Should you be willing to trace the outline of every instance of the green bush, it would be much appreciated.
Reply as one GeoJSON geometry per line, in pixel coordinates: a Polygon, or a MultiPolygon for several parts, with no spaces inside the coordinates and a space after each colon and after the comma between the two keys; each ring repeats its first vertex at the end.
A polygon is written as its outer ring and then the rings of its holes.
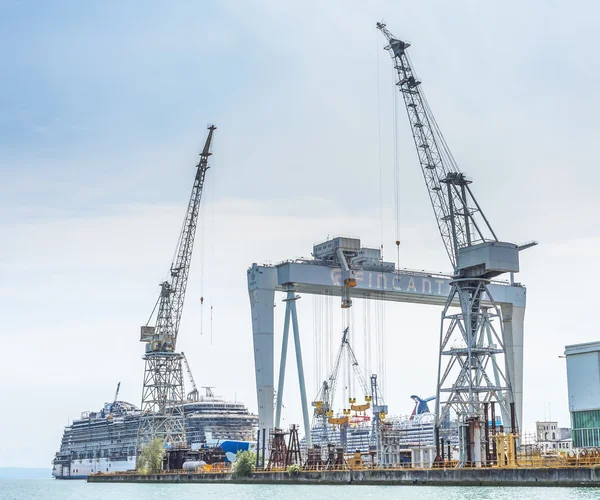
{"type": "Polygon", "coordinates": [[[165,453],[163,440],[159,438],[154,438],[154,439],[142,447],[140,455],[137,460],[136,468],[143,474],[154,473],[159,472],[162,468],[163,457],[165,453]]]}
{"type": "Polygon", "coordinates": [[[256,454],[251,451],[247,450],[245,451],[238,451],[236,455],[236,459],[233,463],[232,469],[233,477],[239,478],[242,477],[249,477],[252,473],[255,467],[256,458],[256,454]]]}
{"type": "Polygon", "coordinates": [[[298,475],[300,473],[301,469],[301,467],[297,464],[292,464],[288,466],[286,470],[288,474],[290,477],[294,477],[298,475]]]}

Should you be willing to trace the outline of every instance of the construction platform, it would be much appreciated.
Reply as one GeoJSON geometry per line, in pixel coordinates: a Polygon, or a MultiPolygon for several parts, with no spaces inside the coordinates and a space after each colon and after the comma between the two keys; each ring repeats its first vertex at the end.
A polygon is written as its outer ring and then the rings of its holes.
{"type": "Polygon", "coordinates": [[[401,485],[456,486],[525,486],[600,487],[600,469],[593,466],[586,467],[496,468],[397,469],[383,469],[303,471],[293,474],[283,471],[254,471],[251,476],[242,478],[233,477],[229,471],[206,473],[190,473],[190,471],[174,471],[157,474],[120,473],[116,474],[97,474],[89,476],[87,481],[97,483],[105,482],[116,483],[237,483],[260,484],[310,484],[401,485]]]}

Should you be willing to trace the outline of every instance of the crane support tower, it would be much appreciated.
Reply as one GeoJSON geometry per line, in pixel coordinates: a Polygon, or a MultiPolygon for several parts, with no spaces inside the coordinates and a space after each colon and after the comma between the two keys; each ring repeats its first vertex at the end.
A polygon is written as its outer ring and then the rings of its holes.
{"type": "Polygon", "coordinates": [[[396,84],[403,98],[419,160],[441,237],[454,270],[450,291],[443,309],[440,340],[436,408],[436,429],[438,436],[444,432],[442,425],[451,409],[456,413],[460,425],[461,451],[459,463],[481,466],[484,445],[481,429],[484,417],[483,403],[496,402],[501,410],[504,422],[508,423],[511,407],[516,401],[505,349],[505,335],[501,313],[489,286],[492,279],[506,273],[512,276],[519,271],[519,251],[536,244],[519,245],[499,240],[469,186],[473,182],[459,170],[425,98],[420,81],[416,76],[407,51],[410,44],[393,36],[382,22],[376,26],[384,35],[388,43],[385,48],[391,56],[398,78],[396,84]],[[449,309],[453,302],[459,302],[459,312],[449,309]],[[495,327],[493,321],[496,317],[500,319],[495,327]]]}
{"type": "Polygon", "coordinates": [[[209,125],[208,135],[196,169],[193,186],[182,229],[179,237],[174,259],[170,268],[170,280],[160,283],[160,295],[147,324],[141,327],[140,341],[145,343],[145,368],[141,408],[142,415],[138,431],[138,453],[141,446],[154,438],[161,438],[167,446],[175,447],[185,445],[186,441],[183,408],[185,398],[182,366],[183,354],[176,351],[176,345],[188,279],[203,188],[208,165],[208,159],[211,154],[210,149],[215,126],[209,125]],[[149,325],[157,309],[155,325],[149,325]]]}

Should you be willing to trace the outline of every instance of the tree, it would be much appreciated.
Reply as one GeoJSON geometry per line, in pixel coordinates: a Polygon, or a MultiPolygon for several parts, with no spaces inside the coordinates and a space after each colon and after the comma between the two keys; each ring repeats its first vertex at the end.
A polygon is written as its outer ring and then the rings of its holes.
{"type": "Polygon", "coordinates": [[[297,477],[301,471],[301,467],[297,464],[292,464],[288,466],[286,470],[288,475],[291,477],[297,477]]]}
{"type": "Polygon", "coordinates": [[[236,455],[236,459],[233,465],[233,477],[239,478],[240,477],[247,477],[251,475],[254,469],[256,460],[256,454],[251,451],[248,450],[244,451],[238,451],[236,455]]]}
{"type": "Polygon", "coordinates": [[[153,440],[143,446],[137,461],[137,469],[145,473],[154,473],[160,471],[162,468],[162,463],[165,452],[164,449],[164,443],[162,439],[158,438],[154,438],[153,440]]]}

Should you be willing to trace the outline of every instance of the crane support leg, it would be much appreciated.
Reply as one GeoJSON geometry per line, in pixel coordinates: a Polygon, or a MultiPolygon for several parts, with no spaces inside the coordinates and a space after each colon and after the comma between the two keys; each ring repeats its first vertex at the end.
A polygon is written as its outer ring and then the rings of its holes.
{"type": "Polygon", "coordinates": [[[310,423],[307,400],[304,374],[301,349],[296,306],[296,301],[298,298],[293,291],[288,291],[288,296],[291,310],[295,347],[298,372],[302,407],[304,428],[307,447],[312,447],[312,442],[310,430],[310,423]]]}
{"type": "Polygon", "coordinates": [[[514,354],[514,339],[508,339],[512,341],[511,350],[506,347],[505,323],[500,307],[495,303],[488,287],[488,280],[477,278],[467,278],[454,281],[442,318],[436,411],[438,429],[448,433],[449,430],[445,424],[450,409],[457,413],[460,425],[467,429],[465,444],[468,448],[461,450],[460,464],[481,466],[481,423],[484,417],[483,405],[490,402],[496,402],[501,409],[504,425],[508,424],[510,413],[510,406],[514,401],[512,378],[515,371],[510,369],[514,354]],[[450,305],[455,296],[459,299],[460,309],[458,313],[450,312],[450,305]],[[492,320],[499,317],[502,322],[495,328],[492,320]],[[489,305],[482,305],[483,298],[487,298],[489,305]]]}
{"type": "Polygon", "coordinates": [[[524,327],[525,307],[509,303],[502,303],[500,306],[502,316],[504,335],[504,341],[507,369],[511,383],[518,429],[522,426],[523,402],[523,360],[524,338],[524,327]]]}
{"type": "Polygon", "coordinates": [[[258,411],[259,419],[259,429],[265,429],[265,437],[273,429],[274,391],[274,312],[275,290],[277,283],[277,270],[273,267],[262,266],[255,267],[248,274],[249,291],[251,307],[254,355],[258,411]]]}
{"type": "Polygon", "coordinates": [[[287,300],[285,298],[286,306],[282,344],[278,384],[276,404],[275,423],[275,428],[280,429],[281,412],[284,388],[284,384],[287,356],[291,310],[289,296],[287,300]]]}

